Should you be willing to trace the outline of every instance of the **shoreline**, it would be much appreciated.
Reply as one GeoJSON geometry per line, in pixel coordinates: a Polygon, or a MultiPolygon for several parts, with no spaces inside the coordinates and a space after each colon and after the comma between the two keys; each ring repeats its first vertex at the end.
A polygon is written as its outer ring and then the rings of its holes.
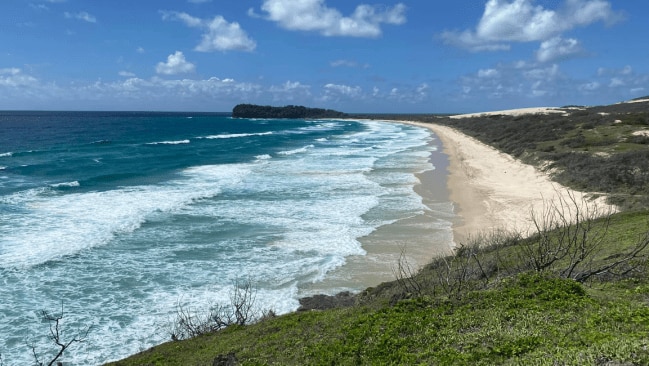
{"type": "Polygon", "coordinates": [[[434,169],[414,174],[419,181],[412,188],[428,209],[420,214],[379,227],[368,235],[358,239],[367,254],[347,257],[345,264],[328,273],[324,279],[315,283],[302,284],[299,288],[299,299],[323,294],[332,295],[348,291],[356,292],[396,279],[394,270],[402,255],[407,263],[414,271],[427,264],[436,256],[451,254],[453,247],[453,235],[452,230],[454,223],[453,204],[450,199],[447,185],[448,157],[442,149],[442,142],[433,134],[427,148],[429,161],[434,169]]]}
{"type": "Polygon", "coordinates": [[[597,212],[609,210],[616,211],[615,207],[606,204],[603,196],[590,201],[590,193],[575,191],[552,181],[548,175],[500,151],[450,127],[436,124],[410,121],[387,121],[412,125],[429,129],[441,142],[444,154],[449,158],[447,185],[449,196],[455,207],[456,220],[453,225],[453,242],[456,247],[466,243],[473,237],[498,231],[508,231],[527,235],[533,232],[534,226],[532,219],[533,213],[542,214],[547,208],[549,202],[560,200],[571,201],[573,196],[577,204],[588,202],[588,206],[597,212]]]}
{"type": "MultiPolygon", "coordinates": [[[[437,124],[412,121],[378,120],[387,123],[401,123],[431,130],[433,139],[429,145],[430,161],[436,169],[416,174],[420,182],[412,188],[430,210],[423,214],[380,227],[368,236],[359,239],[366,251],[365,255],[348,257],[344,265],[327,274],[326,278],[319,282],[300,286],[299,299],[321,294],[332,294],[375,286],[383,282],[395,280],[393,269],[402,254],[408,264],[414,271],[428,263],[437,256],[451,254],[454,248],[471,243],[473,238],[499,232],[510,232],[526,236],[534,233],[533,215],[542,216],[551,203],[560,204],[574,201],[582,211],[585,204],[589,213],[617,212],[616,208],[605,203],[605,197],[591,199],[591,193],[575,191],[552,181],[547,174],[467,135],[453,128],[437,124]]],[[[573,207],[565,207],[567,219],[572,220],[575,212],[573,207]]]]}

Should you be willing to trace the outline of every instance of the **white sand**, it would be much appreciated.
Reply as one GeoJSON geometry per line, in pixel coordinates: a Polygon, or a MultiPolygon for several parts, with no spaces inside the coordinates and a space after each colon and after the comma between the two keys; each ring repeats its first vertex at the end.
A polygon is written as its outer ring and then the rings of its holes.
{"type": "MultiPolygon", "coordinates": [[[[533,230],[532,213],[542,214],[549,200],[570,199],[570,194],[579,202],[588,201],[588,193],[572,191],[550,180],[548,176],[529,165],[524,164],[516,159],[455,130],[445,126],[416,122],[405,122],[430,129],[441,139],[444,151],[449,156],[449,168],[448,185],[450,196],[460,220],[454,227],[454,243],[458,245],[466,241],[467,237],[499,230],[510,230],[523,234],[529,233],[533,230]]],[[[605,204],[603,197],[589,202],[590,209],[605,212],[616,209],[605,204]]]]}
{"type": "Polygon", "coordinates": [[[640,103],[649,102],[649,99],[640,99],[638,100],[633,100],[622,102],[623,103],[640,103]]]}
{"type": "Polygon", "coordinates": [[[507,110],[486,112],[468,114],[464,114],[451,116],[449,118],[456,119],[485,116],[496,115],[503,115],[518,116],[528,114],[549,114],[553,113],[566,114],[566,111],[551,107],[538,107],[536,108],[527,108],[507,110]]]}

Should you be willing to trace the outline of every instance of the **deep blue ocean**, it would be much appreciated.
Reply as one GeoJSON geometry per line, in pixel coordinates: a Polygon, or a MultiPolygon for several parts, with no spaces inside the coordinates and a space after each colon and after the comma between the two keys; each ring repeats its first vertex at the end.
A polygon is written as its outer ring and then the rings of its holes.
{"type": "Polygon", "coordinates": [[[56,313],[64,308],[64,327],[69,333],[92,324],[87,343],[74,345],[64,357],[65,364],[86,365],[115,360],[170,339],[166,330],[179,304],[196,310],[227,301],[236,280],[250,280],[257,289],[257,304],[280,313],[296,310],[303,285],[324,281],[331,272],[343,268],[348,258],[367,254],[360,240],[384,226],[431,211],[413,189],[419,182],[416,174],[435,169],[429,158],[434,138],[428,130],[405,125],[370,121],[233,119],[224,114],[168,113],[0,112],[0,351],[4,365],[27,365],[33,362],[30,344],[46,359],[54,350],[47,338],[49,326],[39,318],[41,309],[56,313]]]}

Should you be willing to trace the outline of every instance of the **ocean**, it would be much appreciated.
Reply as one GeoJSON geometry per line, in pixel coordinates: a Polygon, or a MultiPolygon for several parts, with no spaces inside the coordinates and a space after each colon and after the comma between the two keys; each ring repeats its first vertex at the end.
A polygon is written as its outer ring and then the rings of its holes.
{"type": "Polygon", "coordinates": [[[233,119],[225,114],[193,113],[69,112],[0,112],[0,352],[4,365],[33,364],[32,345],[43,360],[57,351],[49,339],[49,324],[41,319],[41,310],[57,314],[63,309],[64,338],[91,325],[86,342],[73,344],[62,360],[69,365],[99,364],[124,357],[171,339],[167,330],[179,305],[187,309],[205,309],[217,304],[227,304],[236,282],[248,281],[255,286],[257,307],[282,314],[298,308],[298,298],[318,292],[357,291],[390,278],[394,261],[415,236],[412,262],[450,244],[453,207],[446,197],[421,194],[422,178],[443,186],[444,173],[430,157],[439,144],[429,130],[401,124],[374,121],[233,119]]]}

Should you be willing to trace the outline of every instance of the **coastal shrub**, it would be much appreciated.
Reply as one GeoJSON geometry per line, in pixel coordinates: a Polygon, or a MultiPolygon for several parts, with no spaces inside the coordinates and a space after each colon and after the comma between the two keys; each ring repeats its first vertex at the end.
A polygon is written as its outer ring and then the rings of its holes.
{"type": "Polygon", "coordinates": [[[260,312],[257,308],[256,299],[256,290],[253,285],[251,280],[240,281],[238,280],[233,284],[233,289],[230,295],[230,301],[228,305],[219,304],[211,306],[207,309],[195,310],[190,307],[178,304],[175,316],[168,328],[168,332],[171,339],[175,341],[188,339],[219,331],[233,325],[237,325],[242,326],[263,319],[273,318],[275,314],[272,310],[260,312]]]}

